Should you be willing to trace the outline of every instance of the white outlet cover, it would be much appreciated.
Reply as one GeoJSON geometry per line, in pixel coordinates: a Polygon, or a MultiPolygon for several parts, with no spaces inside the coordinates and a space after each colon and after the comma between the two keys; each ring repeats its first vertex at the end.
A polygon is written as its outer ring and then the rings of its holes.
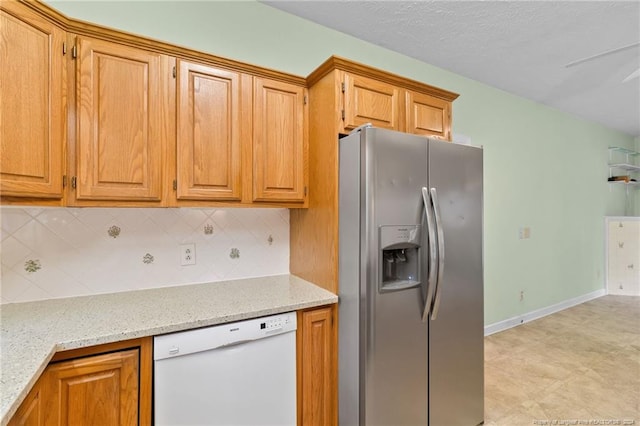
{"type": "Polygon", "coordinates": [[[194,243],[190,244],[183,244],[179,246],[180,250],[180,258],[181,266],[196,265],[196,248],[194,243]]]}

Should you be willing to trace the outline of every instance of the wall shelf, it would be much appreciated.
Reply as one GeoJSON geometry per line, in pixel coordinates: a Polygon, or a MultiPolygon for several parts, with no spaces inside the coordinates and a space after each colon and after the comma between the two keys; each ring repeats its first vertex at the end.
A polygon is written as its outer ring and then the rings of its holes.
{"type": "Polygon", "coordinates": [[[640,188],[640,175],[635,175],[640,173],[640,152],[620,147],[612,146],[608,148],[609,154],[608,166],[609,168],[609,178],[616,176],[623,176],[627,178],[627,180],[608,181],[610,184],[623,185],[628,189],[630,187],[635,189],[640,188]],[[630,179],[635,179],[632,181],[628,180],[630,179]]]}

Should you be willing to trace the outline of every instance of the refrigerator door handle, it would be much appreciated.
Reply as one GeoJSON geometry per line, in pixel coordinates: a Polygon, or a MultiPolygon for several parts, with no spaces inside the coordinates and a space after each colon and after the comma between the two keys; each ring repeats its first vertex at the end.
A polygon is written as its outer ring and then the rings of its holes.
{"type": "Polygon", "coordinates": [[[437,249],[435,224],[432,212],[431,198],[427,188],[423,186],[422,191],[422,195],[426,218],[428,233],[429,246],[428,250],[429,256],[428,270],[429,270],[422,316],[422,321],[425,322],[428,320],[431,308],[436,281],[437,259],[437,249]]]}
{"type": "Polygon", "coordinates": [[[438,269],[436,285],[435,287],[433,305],[431,311],[431,320],[436,320],[441,300],[443,275],[445,264],[445,256],[444,233],[441,218],[439,203],[436,188],[431,188],[431,198],[433,205],[436,226],[438,245],[438,269]]]}

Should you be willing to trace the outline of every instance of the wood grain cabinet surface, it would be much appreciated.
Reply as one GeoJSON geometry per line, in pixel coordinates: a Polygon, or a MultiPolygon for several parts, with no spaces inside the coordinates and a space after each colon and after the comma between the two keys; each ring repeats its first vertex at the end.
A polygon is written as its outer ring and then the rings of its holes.
{"type": "Polygon", "coordinates": [[[445,99],[427,93],[405,88],[400,85],[348,72],[338,72],[342,94],[342,109],[340,113],[342,120],[339,132],[346,134],[357,127],[367,124],[382,128],[427,136],[432,136],[447,140],[451,140],[451,99],[445,99]]]}
{"type": "Polygon", "coordinates": [[[76,350],[55,355],[53,360],[60,359],[49,364],[15,414],[9,422],[9,426],[82,426],[86,425],[99,426],[147,426],[151,424],[151,383],[152,343],[151,338],[144,338],[76,350]]]}
{"type": "Polygon", "coordinates": [[[0,5],[0,116],[2,120],[0,127],[0,193],[5,196],[61,199],[63,194],[63,146],[65,142],[65,106],[63,94],[65,77],[63,54],[63,45],[65,41],[65,32],[57,26],[14,2],[2,1],[0,5]]]}
{"type": "Polygon", "coordinates": [[[1,1],[1,43],[0,108],[3,118],[0,143],[0,189],[3,203],[82,206],[201,206],[306,207],[308,198],[307,92],[304,78],[139,37],[67,18],[39,2],[1,1]]]}
{"type": "Polygon", "coordinates": [[[300,86],[262,78],[254,78],[253,145],[254,170],[253,181],[253,201],[261,201],[304,202],[306,197],[307,173],[308,162],[305,111],[305,103],[306,89],[300,86]]]}
{"type": "Polygon", "coordinates": [[[134,349],[56,363],[49,366],[45,375],[43,385],[46,390],[46,425],[85,425],[134,426],[138,424],[138,378],[139,370],[138,366],[139,350],[134,349]]]}
{"type": "Polygon", "coordinates": [[[76,109],[77,129],[75,150],[77,169],[77,179],[76,200],[160,201],[162,196],[164,156],[169,135],[164,131],[166,122],[171,119],[163,81],[171,78],[168,65],[170,59],[164,55],[111,42],[85,37],[77,37],[78,54],[76,68],[76,109]]]}
{"type": "Polygon", "coordinates": [[[182,60],[178,60],[177,85],[177,175],[176,196],[178,200],[215,200],[242,201],[242,151],[241,128],[248,123],[241,123],[241,74],[214,67],[182,60]]]}
{"type": "Polygon", "coordinates": [[[44,374],[41,378],[31,390],[17,411],[8,423],[8,426],[45,426],[45,409],[42,389],[43,387],[44,374]]]}
{"type": "Polygon", "coordinates": [[[407,90],[406,93],[406,132],[416,134],[428,136],[433,136],[447,140],[451,140],[451,101],[444,100],[427,94],[407,90]]]}
{"type": "Polygon", "coordinates": [[[400,95],[401,90],[396,86],[370,78],[354,74],[345,73],[343,79],[342,86],[344,94],[344,124],[343,133],[370,122],[374,126],[394,130],[400,130],[400,123],[399,116],[401,104],[400,95]]]}
{"type": "Polygon", "coordinates": [[[336,343],[335,306],[330,306],[298,312],[298,328],[297,332],[298,350],[298,426],[328,426],[337,424],[337,378],[336,343]]]}

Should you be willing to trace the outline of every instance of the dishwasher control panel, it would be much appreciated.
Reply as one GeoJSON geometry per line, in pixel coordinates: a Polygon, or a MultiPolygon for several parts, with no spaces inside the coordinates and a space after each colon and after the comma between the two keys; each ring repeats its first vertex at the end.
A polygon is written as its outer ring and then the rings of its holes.
{"type": "Polygon", "coordinates": [[[260,329],[263,330],[269,331],[281,329],[286,326],[291,326],[291,316],[286,316],[281,316],[269,317],[265,319],[260,324],[260,329]]]}
{"type": "Polygon", "coordinates": [[[297,327],[296,312],[290,312],[281,314],[212,326],[168,334],[154,337],[154,361],[169,358],[173,358],[199,352],[231,347],[237,345],[284,333],[295,331],[297,327]]]}

